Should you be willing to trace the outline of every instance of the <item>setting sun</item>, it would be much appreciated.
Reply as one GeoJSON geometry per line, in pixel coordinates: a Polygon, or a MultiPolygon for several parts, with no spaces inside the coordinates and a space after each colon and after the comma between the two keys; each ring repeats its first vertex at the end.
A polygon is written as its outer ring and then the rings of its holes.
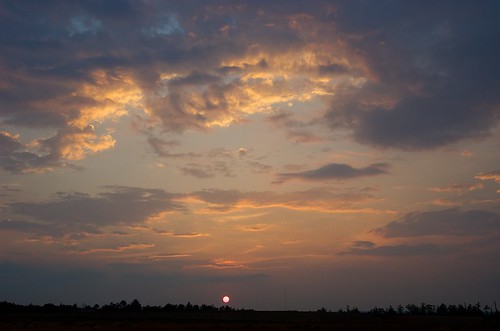
{"type": "Polygon", "coordinates": [[[223,302],[227,304],[230,300],[229,296],[224,296],[222,299],[223,302]]]}

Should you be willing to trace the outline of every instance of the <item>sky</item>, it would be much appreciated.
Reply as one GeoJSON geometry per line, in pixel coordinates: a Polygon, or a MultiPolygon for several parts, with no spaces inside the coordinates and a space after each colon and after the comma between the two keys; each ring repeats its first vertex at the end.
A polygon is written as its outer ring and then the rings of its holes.
{"type": "Polygon", "coordinates": [[[23,304],[34,303],[103,304],[136,298],[143,304],[185,303],[223,305],[222,296],[229,295],[231,307],[264,310],[337,310],[347,306],[365,308],[412,303],[479,303],[491,305],[500,299],[500,189],[500,5],[499,1],[313,1],[218,1],[110,0],[106,1],[0,0],[0,300],[23,304]]]}

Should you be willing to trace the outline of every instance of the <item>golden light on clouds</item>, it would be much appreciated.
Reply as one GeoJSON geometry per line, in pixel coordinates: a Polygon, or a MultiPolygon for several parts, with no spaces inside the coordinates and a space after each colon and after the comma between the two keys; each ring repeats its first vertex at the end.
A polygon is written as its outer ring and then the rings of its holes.
{"type": "Polygon", "coordinates": [[[92,100],[93,105],[83,106],[80,110],[79,116],[75,119],[69,122],[69,125],[82,129],[91,124],[98,123],[108,120],[115,120],[120,117],[128,114],[127,107],[140,107],[142,104],[142,91],[136,85],[129,74],[117,72],[107,72],[99,69],[91,74],[92,82],[84,84],[73,96],[92,100]]]}

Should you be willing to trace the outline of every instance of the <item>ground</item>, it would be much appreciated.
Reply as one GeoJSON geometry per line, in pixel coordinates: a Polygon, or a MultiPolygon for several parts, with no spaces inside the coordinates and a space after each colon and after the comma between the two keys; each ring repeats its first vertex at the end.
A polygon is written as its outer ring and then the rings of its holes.
{"type": "Polygon", "coordinates": [[[221,330],[257,330],[261,331],[272,330],[370,330],[374,331],[409,330],[443,331],[480,330],[500,330],[500,320],[489,317],[443,316],[413,316],[409,315],[389,316],[378,316],[371,314],[347,314],[329,313],[233,311],[233,312],[187,313],[155,313],[136,312],[126,313],[114,313],[92,312],[48,314],[38,313],[20,313],[0,314],[0,330],[76,330],[104,330],[108,331],[121,330],[221,330]]]}

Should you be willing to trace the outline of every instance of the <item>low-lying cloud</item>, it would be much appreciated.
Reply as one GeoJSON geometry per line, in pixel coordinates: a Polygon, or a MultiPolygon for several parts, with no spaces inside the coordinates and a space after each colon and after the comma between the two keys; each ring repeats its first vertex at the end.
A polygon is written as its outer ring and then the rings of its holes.
{"type": "Polygon", "coordinates": [[[163,190],[116,186],[107,186],[108,191],[93,196],[88,194],[78,193],[59,193],[54,199],[40,202],[18,202],[7,204],[7,211],[13,215],[13,220],[2,221],[0,226],[5,229],[42,234],[50,234],[57,236],[69,232],[80,232],[99,233],[102,227],[114,225],[120,225],[125,226],[142,224],[150,217],[162,212],[184,210],[184,206],[174,201],[175,195],[168,193],[163,190]]]}
{"type": "Polygon", "coordinates": [[[289,173],[280,173],[276,182],[283,182],[294,179],[308,181],[339,180],[345,180],[354,178],[387,174],[390,166],[388,163],[375,163],[363,168],[357,168],[350,166],[352,165],[344,164],[332,163],[316,169],[289,173]]]}
{"type": "Polygon", "coordinates": [[[392,222],[382,227],[372,230],[376,233],[388,238],[434,236],[480,236],[500,232],[500,214],[493,212],[481,210],[462,210],[458,208],[451,208],[438,211],[418,212],[410,213],[405,215],[400,219],[392,222]]]}

